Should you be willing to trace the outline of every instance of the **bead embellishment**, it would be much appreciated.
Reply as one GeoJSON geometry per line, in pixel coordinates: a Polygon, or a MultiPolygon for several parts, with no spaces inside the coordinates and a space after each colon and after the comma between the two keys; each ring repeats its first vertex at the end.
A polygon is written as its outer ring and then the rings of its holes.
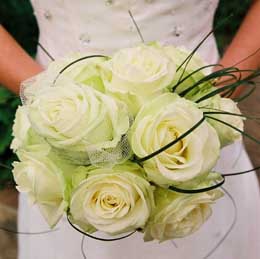
{"type": "Polygon", "coordinates": [[[182,32],[182,31],[181,27],[177,26],[175,26],[172,32],[174,36],[178,37],[181,36],[182,32]]]}
{"type": "Polygon", "coordinates": [[[52,15],[50,11],[49,10],[45,10],[44,15],[44,16],[47,20],[51,20],[52,19],[52,15]]]}
{"type": "Polygon", "coordinates": [[[89,44],[91,40],[89,34],[85,33],[84,33],[80,35],[79,38],[80,42],[84,45],[88,45],[89,44]]]}

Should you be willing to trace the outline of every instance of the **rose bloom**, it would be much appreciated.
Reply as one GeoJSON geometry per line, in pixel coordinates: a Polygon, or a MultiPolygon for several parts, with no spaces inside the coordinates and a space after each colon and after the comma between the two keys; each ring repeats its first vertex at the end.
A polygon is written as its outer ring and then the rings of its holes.
{"type": "MultiPolygon", "coordinates": [[[[236,103],[232,99],[228,98],[223,98],[217,95],[212,98],[210,98],[199,103],[199,105],[203,111],[208,112],[224,112],[238,114],[242,114],[236,103]]],[[[222,147],[233,143],[238,140],[241,140],[242,136],[241,133],[226,125],[217,121],[211,119],[207,119],[210,124],[214,127],[218,134],[222,147]]],[[[223,121],[240,130],[243,130],[245,117],[225,114],[207,114],[210,116],[218,119],[223,121]]]]}
{"type": "Polygon", "coordinates": [[[72,81],[80,84],[87,87],[91,87],[101,92],[105,91],[103,82],[101,76],[101,72],[103,65],[107,58],[101,57],[89,58],[81,60],[77,62],[74,61],[82,58],[87,56],[89,54],[85,53],[83,57],[82,53],[73,53],[63,58],[60,58],[50,63],[47,69],[33,77],[26,80],[22,82],[21,86],[20,93],[22,99],[25,103],[29,103],[33,101],[37,95],[37,92],[42,90],[44,88],[49,88],[49,91],[51,91],[53,86],[57,84],[57,83],[61,86],[66,85],[68,81],[72,81]],[[67,67],[61,74],[59,73],[66,67],[67,67]],[[68,67],[72,62],[75,62],[74,64],[68,67]]]}
{"type": "MultiPolygon", "coordinates": [[[[177,84],[182,75],[182,79],[187,78],[181,82],[175,90],[175,92],[179,94],[193,85],[199,81],[203,78],[210,72],[211,68],[199,69],[203,67],[207,65],[200,57],[200,56],[195,53],[189,61],[181,66],[184,61],[192,52],[180,47],[176,47],[169,45],[171,46],[166,46],[162,48],[166,55],[172,59],[175,63],[178,70],[175,75],[174,80],[171,86],[177,84]],[[198,71],[195,70],[201,69],[198,71]]],[[[198,100],[200,97],[205,95],[215,90],[216,89],[211,83],[207,81],[198,85],[188,92],[184,97],[187,99],[194,101],[198,100]]]]}
{"type": "MultiPolygon", "coordinates": [[[[159,154],[143,162],[144,169],[148,175],[149,180],[163,186],[167,185],[184,183],[200,177],[206,176],[214,166],[219,156],[220,148],[219,140],[216,132],[214,128],[205,121],[187,136],[177,143],[159,154]]],[[[141,158],[150,154],[176,139],[186,132],[198,122],[202,119],[203,115],[202,111],[196,107],[194,103],[171,93],[165,93],[143,106],[136,118],[132,126],[130,136],[131,147],[136,155],[141,158]]]]}
{"type": "Polygon", "coordinates": [[[18,152],[21,162],[13,162],[13,175],[19,191],[27,194],[31,204],[36,204],[40,210],[50,227],[54,227],[60,219],[68,206],[67,195],[67,186],[64,174],[69,174],[73,171],[74,167],[62,161],[60,161],[50,154],[47,156],[43,156],[37,152],[29,152],[22,151],[18,152]]]}
{"type": "MultiPolygon", "coordinates": [[[[13,130],[12,134],[14,138],[13,139],[11,144],[11,148],[14,152],[21,151],[19,150],[24,150],[30,152],[38,153],[40,155],[44,156],[48,154],[50,152],[51,148],[49,144],[31,128],[31,124],[28,117],[28,110],[26,106],[19,106],[16,112],[15,118],[13,126],[13,130]]],[[[19,156],[19,152],[18,152],[18,156],[19,156]]]]}
{"type": "Polygon", "coordinates": [[[144,227],[150,215],[151,211],[154,206],[153,188],[145,178],[142,168],[135,164],[129,163],[118,165],[112,168],[91,169],[81,167],[81,171],[87,172],[87,178],[80,183],[73,191],[70,204],[70,212],[72,221],[84,230],[88,232],[93,232],[99,230],[113,235],[135,230],[135,229],[144,227]]]}
{"type": "Polygon", "coordinates": [[[176,238],[182,238],[193,233],[198,230],[211,215],[212,213],[211,205],[216,200],[223,196],[223,194],[219,189],[211,191],[195,194],[184,194],[176,193],[167,189],[157,188],[155,192],[156,209],[152,213],[151,217],[145,229],[144,240],[147,241],[157,240],[161,242],[164,241],[176,238]]]}
{"type": "Polygon", "coordinates": [[[68,82],[66,86],[57,86],[39,91],[33,102],[28,107],[29,118],[32,127],[39,135],[44,137],[50,145],[63,151],[69,156],[76,158],[80,152],[84,154],[88,151],[98,150],[110,148],[115,148],[121,140],[122,136],[126,133],[129,127],[129,121],[128,112],[124,104],[116,101],[111,97],[105,95],[97,91],[90,87],[80,86],[72,82],[68,82]]]}
{"type": "Polygon", "coordinates": [[[155,46],[145,45],[143,44],[139,46],[131,48],[127,48],[120,50],[113,55],[111,59],[104,63],[103,78],[105,87],[109,93],[128,104],[132,113],[135,115],[138,111],[141,105],[148,100],[150,102],[151,97],[160,95],[172,82],[175,74],[175,65],[173,61],[163,53],[164,52],[155,46]]]}

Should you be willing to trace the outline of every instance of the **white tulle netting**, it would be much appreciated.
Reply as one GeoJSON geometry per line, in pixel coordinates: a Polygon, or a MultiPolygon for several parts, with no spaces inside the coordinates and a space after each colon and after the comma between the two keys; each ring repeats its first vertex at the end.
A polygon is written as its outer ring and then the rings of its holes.
{"type": "MultiPolygon", "coordinates": [[[[44,88],[50,88],[55,87],[55,82],[58,76],[58,74],[53,72],[52,73],[48,73],[48,71],[45,71],[41,73],[22,82],[20,86],[20,98],[23,105],[27,105],[33,102],[34,98],[38,94],[36,93],[44,88]]],[[[63,80],[71,80],[65,74],[63,77],[62,75],[60,82],[62,83],[63,80]]]]}
{"type": "Polygon", "coordinates": [[[20,98],[23,105],[27,105],[27,104],[31,103],[32,100],[34,96],[35,92],[35,87],[37,80],[37,76],[30,78],[22,82],[20,86],[20,98]]]}
{"type": "Polygon", "coordinates": [[[115,165],[115,164],[119,164],[124,162],[130,158],[132,154],[130,145],[128,139],[128,134],[124,134],[115,148],[103,149],[88,149],[84,152],[72,152],[68,149],[58,149],[54,147],[53,150],[59,157],[68,161],[73,164],[78,165],[93,165],[97,167],[111,167],[115,165]]]}
{"type": "Polygon", "coordinates": [[[87,152],[90,164],[98,166],[112,166],[116,163],[120,163],[124,162],[130,158],[131,154],[131,149],[130,145],[128,141],[128,135],[126,134],[122,136],[121,140],[115,148],[106,149],[100,150],[87,150],[87,152]]]}

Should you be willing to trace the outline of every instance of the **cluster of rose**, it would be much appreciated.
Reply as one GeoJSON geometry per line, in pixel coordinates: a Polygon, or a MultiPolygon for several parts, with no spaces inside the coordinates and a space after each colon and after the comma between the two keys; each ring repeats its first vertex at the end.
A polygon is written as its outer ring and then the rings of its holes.
{"type": "MultiPolygon", "coordinates": [[[[221,176],[213,171],[222,147],[242,138],[239,132],[212,119],[205,119],[189,134],[161,152],[156,152],[181,136],[202,119],[205,111],[223,111],[236,114],[240,113],[235,102],[217,95],[197,103],[202,96],[216,89],[210,81],[206,81],[187,91],[193,85],[206,75],[201,68],[206,64],[197,56],[193,56],[186,66],[180,66],[190,53],[183,49],[172,46],[163,46],[156,43],[118,50],[112,57],[96,56],[84,59],[80,53],[52,62],[46,71],[23,84],[23,105],[18,108],[13,128],[13,141],[11,147],[18,156],[20,161],[13,164],[13,174],[19,191],[27,193],[30,202],[37,205],[50,227],[54,227],[66,213],[71,222],[85,232],[90,233],[101,231],[111,235],[126,233],[137,229],[144,234],[144,241],[158,240],[162,241],[175,238],[181,238],[194,232],[208,219],[212,212],[211,204],[223,195],[220,189],[191,194],[172,191],[169,187],[173,186],[192,190],[212,185],[221,176]]],[[[243,117],[215,113],[212,117],[222,120],[239,129],[243,128],[243,117]]]]}

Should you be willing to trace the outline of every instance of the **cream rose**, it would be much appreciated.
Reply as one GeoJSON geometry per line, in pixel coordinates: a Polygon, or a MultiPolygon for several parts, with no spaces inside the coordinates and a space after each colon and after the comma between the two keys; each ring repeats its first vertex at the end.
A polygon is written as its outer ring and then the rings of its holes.
{"type": "MultiPolygon", "coordinates": [[[[194,71],[199,69],[207,65],[197,54],[194,54],[191,60],[186,64],[186,63],[180,67],[180,66],[189,55],[190,55],[191,51],[189,51],[184,48],[177,47],[171,46],[164,46],[163,49],[167,56],[171,58],[176,65],[176,68],[180,68],[179,69],[174,78],[174,80],[171,86],[174,86],[179,80],[182,74],[182,79],[183,79],[190,74],[192,74],[175,89],[175,92],[179,94],[193,85],[206,76],[210,72],[211,68],[207,68],[193,73],[194,71]]],[[[200,84],[187,93],[184,97],[190,100],[195,101],[199,99],[203,95],[205,95],[211,92],[215,89],[210,82],[205,82],[200,84]]]]}
{"type": "MultiPolygon", "coordinates": [[[[219,140],[216,131],[205,120],[199,127],[183,139],[171,147],[150,159],[144,161],[143,165],[149,179],[159,185],[167,185],[184,183],[207,174],[214,166],[219,156],[220,148],[219,140]]],[[[195,104],[175,94],[165,93],[144,106],[137,115],[131,129],[130,138],[131,146],[135,154],[140,158],[144,157],[150,154],[176,139],[186,132],[198,122],[202,119],[203,115],[202,111],[197,108],[195,104]]]]}
{"type": "Polygon", "coordinates": [[[84,86],[93,88],[101,92],[105,91],[103,82],[101,77],[103,64],[107,59],[103,57],[96,57],[84,59],[77,62],[74,61],[92,54],[86,53],[83,57],[83,53],[74,53],[64,58],[58,59],[50,63],[50,64],[46,70],[31,78],[22,82],[21,87],[21,98],[24,103],[30,103],[34,100],[37,95],[38,91],[40,91],[44,88],[51,88],[50,91],[54,85],[58,83],[60,86],[67,85],[67,81],[71,81],[75,83],[79,83],[84,86]],[[59,74],[62,70],[73,62],[76,62],[67,68],[60,74],[59,74]]]}
{"type": "Polygon", "coordinates": [[[14,137],[11,144],[11,149],[15,151],[16,152],[19,148],[23,147],[28,140],[28,132],[31,126],[28,117],[27,108],[24,106],[19,106],[16,111],[15,120],[14,119],[13,130],[13,137],[14,137]]]}
{"type": "Polygon", "coordinates": [[[126,48],[119,51],[109,60],[105,63],[106,73],[103,74],[103,78],[106,89],[116,97],[127,102],[132,112],[136,114],[140,107],[146,100],[150,100],[151,97],[162,93],[172,82],[175,74],[175,65],[173,61],[163,53],[163,51],[153,46],[142,45],[132,48],[126,48]]]}
{"type": "MultiPolygon", "coordinates": [[[[235,102],[229,98],[222,98],[218,95],[211,98],[203,101],[199,104],[203,111],[208,112],[224,112],[238,114],[242,114],[235,102]]],[[[208,119],[208,122],[214,127],[218,134],[222,147],[231,144],[236,141],[241,139],[242,137],[241,133],[228,126],[221,123],[212,119],[208,119]]],[[[245,117],[225,114],[209,114],[207,115],[217,119],[223,121],[240,130],[244,130],[244,123],[245,117]]]]}
{"type": "MultiPolygon", "coordinates": [[[[113,235],[130,231],[143,227],[147,221],[154,205],[153,188],[143,176],[143,171],[138,165],[128,163],[130,164],[118,165],[113,168],[95,169],[88,172],[87,179],[81,182],[81,184],[73,191],[70,206],[70,210],[72,221],[86,231],[90,232],[96,229],[113,235]]],[[[86,168],[81,168],[81,170],[89,170],[86,168]]]]}
{"type": "MultiPolygon", "coordinates": [[[[67,81],[67,80],[71,80],[76,83],[79,83],[88,87],[91,87],[101,92],[104,92],[104,87],[101,75],[103,64],[108,58],[102,57],[95,57],[83,59],[82,58],[93,55],[93,54],[89,53],[85,53],[83,56],[83,53],[75,53],[63,59],[56,60],[49,65],[48,69],[44,73],[46,74],[38,82],[40,87],[48,77],[51,81],[51,77],[57,77],[61,70],[62,70],[67,66],[73,62],[78,61],[66,69],[65,69],[63,73],[59,75],[57,82],[61,84],[67,81]],[[76,61],[81,58],[83,60],[76,61]]],[[[52,86],[54,80],[49,82],[49,85],[52,86]]]]}
{"type": "Polygon", "coordinates": [[[219,190],[215,190],[207,192],[195,194],[181,194],[165,189],[157,188],[155,192],[156,209],[153,212],[145,229],[144,240],[147,241],[157,240],[161,242],[164,241],[176,238],[181,238],[191,234],[198,230],[211,215],[212,213],[211,205],[216,200],[223,196],[223,193],[219,190]]]}
{"type": "Polygon", "coordinates": [[[11,148],[15,153],[19,150],[24,150],[33,152],[37,152],[39,154],[43,155],[43,156],[48,154],[49,153],[51,148],[49,144],[31,128],[31,124],[28,117],[28,110],[26,106],[19,106],[16,112],[13,128],[12,136],[14,137],[11,144],[11,148]]]}
{"type": "Polygon", "coordinates": [[[33,103],[28,106],[29,117],[32,127],[38,134],[42,136],[53,146],[74,157],[76,152],[87,153],[85,152],[111,148],[115,148],[121,140],[123,135],[127,132],[129,125],[128,111],[123,103],[117,102],[111,97],[105,95],[89,87],[80,86],[69,82],[67,86],[58,86],[48,89],[44,89],[38,93],[33,103]]]}
{"type": "Polygon", "coordinates": [[[21,162],[14,162],[13,167],[13,175],[17,185],[17,189],[21,192],[27,193],[30,203],[38,205],[39,209],[50,226],[50,227],[54,227],[58,222],[64,213],[68,205],[66,194],[67,187],[64,175],[71,172],[72,167],[63,162],[59,162],[48,156],[43,156],[36,153],[21,151],[20,150],[19,155],[21,162]]]}

